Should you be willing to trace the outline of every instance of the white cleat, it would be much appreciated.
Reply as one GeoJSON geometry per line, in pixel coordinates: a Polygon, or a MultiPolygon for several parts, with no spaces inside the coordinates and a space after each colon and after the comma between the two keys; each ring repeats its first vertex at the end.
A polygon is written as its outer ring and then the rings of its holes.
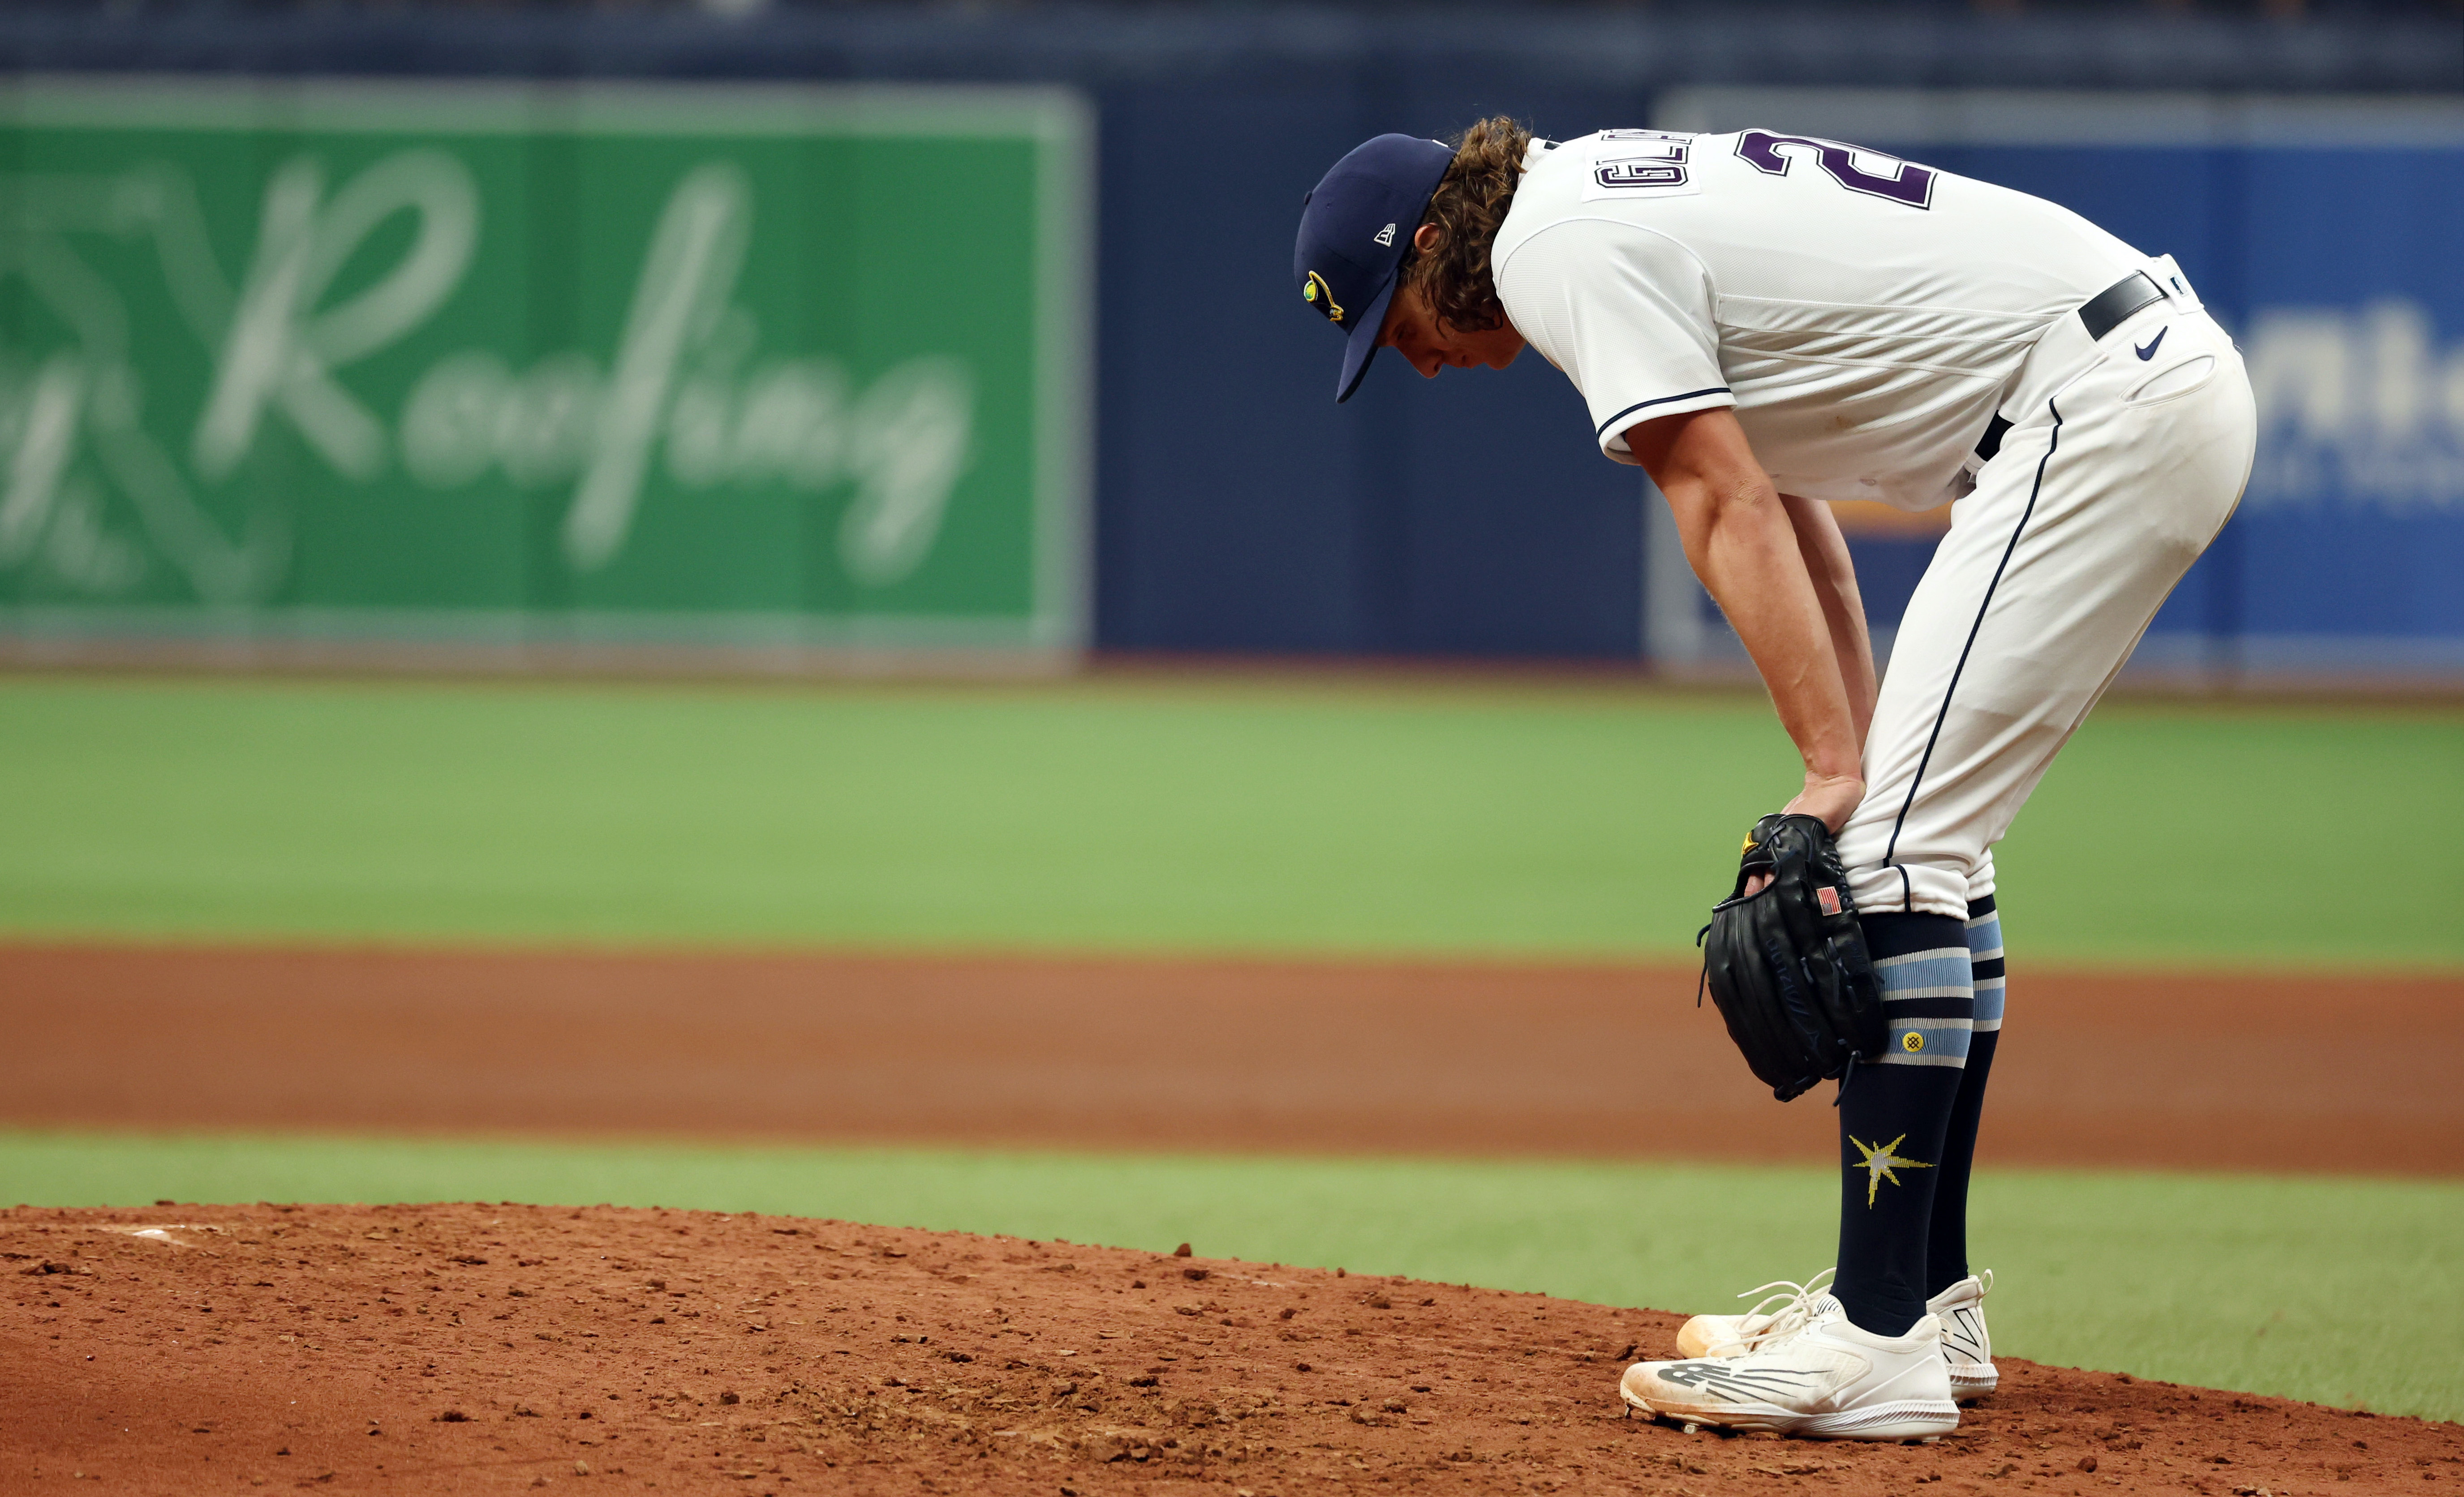
{"type": "Polygon", "coordinates": [[[1837,1301],[1826,1295],[1810,1303],[1791,1332],[1764,1334],[1755,1346],[1731,1356],[1634,1364],[1620,1378],[1620,1398],[1636,1409],[1682,1422],[1819,1438],[1892,1441],[1928,1441],[1955,1431],[1960,1420],[1942,1351],[1940,1324],[1929,1314],[1899,1338],[1875,1335],[1851,1324],[1837,1301]]]}
{"type": "MultiPolygon", "coordinates": [[[[1832,1283],[1835,1270],[1825,1269],[1802,1286],[1788,1281],[1763,1286],[1737,1296],[1767,1295],[1744,1315],[1695,1315],[1681,1328],[1677,1339],[1679,1356],[1686,1358],[1729,1358],[1793,1332],[1810,1316],[1811,1309],[1832,1283]]],[[[1956,1283],[1927,1302],[1926,1309],[1943,1323],[1942,1347],[1955,1399],[1971,1403],[1992,1395],[1999,1381],[1981,1304],[1994,1282],[1990,1269],[1956,1283]]]]}
{"type": "Polygon", "coordinates": [[[1941,1322],[1943,1352],[1954,1398],[1961,1402],[1973,1402],[1993,1394],[1998,1383],[1998,1372],[1991,1359],[1990,1337],[1981,1306],[1993,1282],[1990,1268],[1954,1284],[1927,1302],[1927,1310],[1941,1322]]]}

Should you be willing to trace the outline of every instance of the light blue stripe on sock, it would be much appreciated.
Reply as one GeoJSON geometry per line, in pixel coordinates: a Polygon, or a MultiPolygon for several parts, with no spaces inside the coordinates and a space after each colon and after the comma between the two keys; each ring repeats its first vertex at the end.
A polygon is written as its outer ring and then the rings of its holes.
{"type": "Polygon", "coordinates": [[[1971,1040],[1971,1024],[1968,1020],[1922,1019],[1892,1022],[1889,1046],[1878,1064],[1949,1066],[1964,1068],[1971,1040]],[[1908,1035],[1919,1035],[1918,1048],[1910,1049],[1908,1035]]]}
{"type": "Polygon", "coordinates": [[[1981,960],[2002,956],[2004,944],[1998,912],[1969,922],[1967,926],[1967,939],[1971,956],[1976,959],[1981,960]]]}
{"type": "Polygon", "coordinates": [[[2005,991],[2003,936],[1997,911],[1969,922],[1967,933],[1973,961],[1980,969],[1990,967],[1991,976],[1978,976],[1974,987],[1974,1008],[1975,1027],[1979,1032],[1998,1032],[2003,1023],[2005,991]]]}
{"type": "Polygon", "coordinates": [[[1970,991],[1973,981],[1971,954],[1964,948],[1941,948],[1880,959],[1874,964],[1885,1002],[1924,997],[1962,997],[1970,991]]]}

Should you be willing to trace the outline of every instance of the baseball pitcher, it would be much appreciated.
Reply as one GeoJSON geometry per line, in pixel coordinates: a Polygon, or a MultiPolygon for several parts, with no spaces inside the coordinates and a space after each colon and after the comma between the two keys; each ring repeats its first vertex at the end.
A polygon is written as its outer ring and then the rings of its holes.
{"type": "Polygon", "coordinates": [[[1749,834],[1738,880],[1707,931],[1705,980],[1752,1068],[1783,1099],[1837,1077],[1842,1188],[1836,1266],[1735,1315],[1697,1315],[1680,1334],[1682,1360],[1637,1363],[1619,1382],[1629,1406],[1690,1423],[1872,1441],[1937,1439],[1996,1383],[1982,1308],[1991,1274],[1969,1272],[1964,1221],[1970,1157],[2003,1014],[2004,965],[1991,850],[2174,586],[2232,514],[2253,461],[2256,418],[2241,358],[2169,256],[2147,256],[2062,207],[1841,143],[1764,129],[1712,135],[1621,129],[1553,143],[1492,118],[1448,144],[1392,134],[1340,160],[1306,201],[1293,269],[1302,297],[1346,337],[1336,400],[1348,399],[1381,347],[1420,371],[1508,365],[1528,342],[1579,388],[1604,455],[1646,470],[1670,506],[1689,562],[1749,652],[1805,767],[1801,788],[1749,834]],[[1878,682],[1850,556],[1827,502],[1854,498],[1918,512],[1957,501],[1878,682]]]}

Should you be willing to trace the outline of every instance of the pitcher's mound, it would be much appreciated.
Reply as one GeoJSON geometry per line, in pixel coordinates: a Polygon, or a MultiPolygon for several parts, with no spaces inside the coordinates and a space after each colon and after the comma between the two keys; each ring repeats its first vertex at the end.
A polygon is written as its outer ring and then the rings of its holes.
{"type": "Polygon", "coordinates": [[[1930,1482],[2255,1494],[2464,1480],[2458,1428],[2003,1361],[2003,1391],[1939,1445],[1874,1446],[1695,1435],[1624,1417],[1614,1385],[1627,1357],[1670,1353],[1678,1317],[1491,1290],[1223,1260],[747,1215],[454,1204],[0,1211],[0,1489],[192,1492],[287,1486],[479,1493],[569,1484],[584,1491],[1102,1493],[1168,1485],[1255,1495],[1342,1489],[1708,1492],[1812,1478],[1835,1492],[1905,1493],[1930,1482]]]}

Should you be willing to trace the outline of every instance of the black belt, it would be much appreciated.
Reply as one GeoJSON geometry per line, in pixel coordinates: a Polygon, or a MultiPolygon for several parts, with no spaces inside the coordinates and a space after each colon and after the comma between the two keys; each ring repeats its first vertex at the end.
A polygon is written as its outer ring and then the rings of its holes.
{"type": "Polygon", "coordinates": [[[2080,306],[2078,314],[2092,341],[2099,341],[2137,312],[2165,297],[2165,292],[2145,272],[2133,272],[2080,306]]]}
{"type": "MultiPolygon", "coordinates": [[[[2133,272],[2079,306],[2077,314],[2092,341],[2100,341],[2132,316],[2167,296],[2152,278],[2143,272],[2133,272]]],[[[2002,440],[2013,423],[1996,413],[1974,450],[1981,460],[1990,460],[1996,454],[2002,440]]]]}

